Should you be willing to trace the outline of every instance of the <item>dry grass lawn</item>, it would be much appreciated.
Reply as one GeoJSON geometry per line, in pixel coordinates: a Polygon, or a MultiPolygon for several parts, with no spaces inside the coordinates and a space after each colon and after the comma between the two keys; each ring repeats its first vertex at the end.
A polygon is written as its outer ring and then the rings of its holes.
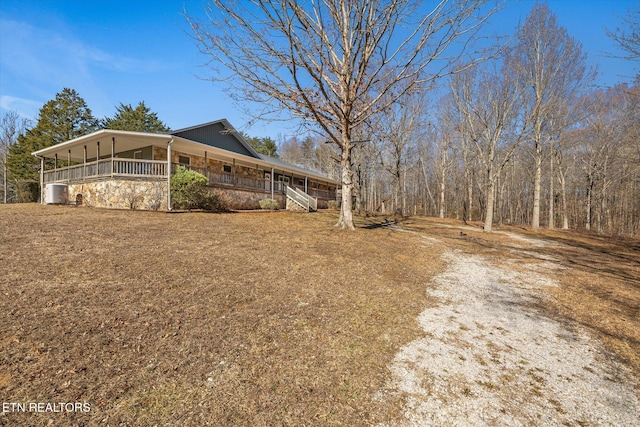
{"type": "MultiPolygon", "coordinates": [[[[0,417],[0,424],[19,425],[95,425],[361,425],[393,420],[398,414],[399,402],[374,403],[373,395],[385,385],[388,364],[399,347],[411,339],[417,330],[416,317],[428,303],[424,287],[441,267],[439,251],[422,251],[413,236],[381,228],[361,228],[350,234],[334,228],[336,214],[246,213],[224,214],[190,213],[160,213],[30,205],[0,206],[0,392],[3,402],[89,402],[90,413],[23,414],[7,413],[0,417]]],[[[377,224],[362,218],[360,227],[377,224]]]]}
{"type": "MultiPolygon", "coordinates": [[[[0,397],[3,402],[89,402],[89,413],[7,413],[0,415],[0,425],[151,425],[366,425],[398,422],[403,403],[391,395],[383,401],[374,398],[389,378],[388,365],[400,347],[420,333],[416,318],[431,303],[424,290],[433,276],[444,270],[440,245],[422,247],[419,236],[378,226],[385,218],[358,218],[359,229],[350,233],[333,228],[337,213],[160,213],[30,205],[0,206],[0,397]]],[[[555,246],[531,248],[532,254],[509,250],[519,243],[500,233],[488,234],[468,229],[460,236],[460,222],[414,218],[401,221],[401,227],[442,240],[446,245],[489,256],[497,262],[536,255],[554,256],[564,268],[556,278],[563,286],[548,290],[555,296],[543,309],[554,317],[582,323],[640,376],[640,242],[565,232],[544,232],[534,237],[564,244],[561,250],[555,246]]],[[[527,231],[510,229],[524,236],[527,231]]]]}

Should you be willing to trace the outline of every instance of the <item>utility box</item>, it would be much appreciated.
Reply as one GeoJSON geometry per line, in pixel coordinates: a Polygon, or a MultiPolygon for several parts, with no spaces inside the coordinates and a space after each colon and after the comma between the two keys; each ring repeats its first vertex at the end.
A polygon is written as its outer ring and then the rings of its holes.
{"type": "Polygon", "coordinates": [[[66,204],[68,201],[68,188],[67,184],[59,183],[51,183],[45,185],[45,204],[66,204]]]}

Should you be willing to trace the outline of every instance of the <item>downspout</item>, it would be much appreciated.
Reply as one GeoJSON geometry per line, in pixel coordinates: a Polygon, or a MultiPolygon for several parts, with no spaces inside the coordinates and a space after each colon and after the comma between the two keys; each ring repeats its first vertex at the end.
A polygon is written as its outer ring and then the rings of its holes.
{"type": "Polygon", "coordinates": [[[171,202],[171,186],[170,182],[171,176],[171,143],[173,142],[173,138],[172,138],[168,141],[167,150],[167,207],[168,211],[172,211],[171,202]]]}

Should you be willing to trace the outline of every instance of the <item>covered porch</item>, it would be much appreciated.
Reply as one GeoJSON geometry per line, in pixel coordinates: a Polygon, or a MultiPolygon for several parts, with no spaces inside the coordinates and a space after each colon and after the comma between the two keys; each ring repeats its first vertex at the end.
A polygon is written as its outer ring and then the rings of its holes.
{"type": "Polygon", "coordinates": [[[108,180],[134,180],[150,182],[164,182],[166,205],[170,210],[170,176],[181,166],[201,173],[207,177],[210,186],[222,189],[245,191],[262,194],[273,199],[276,194],[286,194],[287,186],[295,187],[313,197],[327,201],[336,199],[336,183],[320,175],[271,158],[254,158],[172,135],[109,130],[102,130],[85,136],[35,152],[41,163],[40,181],[43,193],[46,184],[61,183],[76,186],[80,184],[108,180]]]}

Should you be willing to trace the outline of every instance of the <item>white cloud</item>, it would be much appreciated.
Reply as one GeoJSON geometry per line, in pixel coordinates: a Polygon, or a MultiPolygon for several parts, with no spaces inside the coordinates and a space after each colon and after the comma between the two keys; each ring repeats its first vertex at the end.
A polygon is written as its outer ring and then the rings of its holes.
{"type": "Polygon", "coordinates": [[[77,78],[91,78],[92,74],[107,70],[120,72],[139,73],[155,71],[163,66],[160,61],[145,61],[108,52],[86,43],[74,34],[69,35],[50,29],[36,27],[27,23],[2,19],[0,23],[0,35],[3,40],[0,56],[2,66],[20,73],[24,76],[43,81],[51,80],[58,81],[71,75],[77,78]]]}
{"type": "Polygon", "coordinates": [[[1,95],[0,98],[0,108],[9,111],[15,111],[22,117],[34,121],[37,119],[38,113],[43,104],[41,101],[21,98],[5,95],[1,95]]]}

